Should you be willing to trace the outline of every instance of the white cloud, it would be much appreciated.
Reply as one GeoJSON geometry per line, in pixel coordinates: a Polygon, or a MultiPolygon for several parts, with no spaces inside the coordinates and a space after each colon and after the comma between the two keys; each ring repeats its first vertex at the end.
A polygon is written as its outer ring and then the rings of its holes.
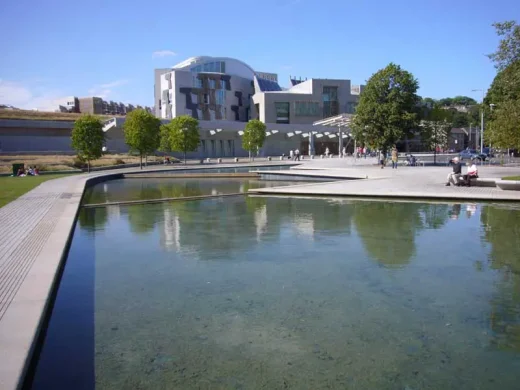
{"type": "Polygon", "coordinates": [[[12,105],[15,107],[23,109],[37,109],[43,111],[55,111],[60,104],[64,104],[67,99],[67,95],[61,91],[42,88],[36,88],[32,90],[20,83],[0,79],[0,103],[12,105]]]}
{"type": "Polygon", "coordinates": [[[178,54],[170,50],[160,50],[152,53],[152,58],[159,58],[172,56],[176,56],[178,54]]]}

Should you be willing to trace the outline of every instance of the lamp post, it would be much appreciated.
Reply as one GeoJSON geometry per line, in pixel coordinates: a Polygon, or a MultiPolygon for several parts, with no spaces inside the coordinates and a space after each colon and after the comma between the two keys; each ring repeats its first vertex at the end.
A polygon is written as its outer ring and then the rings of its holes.
{"type": "Polygon", "coordinates": [[[480,142],[480,153],[483,153],[483,142],[484,122],[484,111],[483,107],[484,93],[484,89],[475,89],[471,90],[474,92],[478,92],[478,91],[482,92],[481,111],[481,123],[480,142]]]}

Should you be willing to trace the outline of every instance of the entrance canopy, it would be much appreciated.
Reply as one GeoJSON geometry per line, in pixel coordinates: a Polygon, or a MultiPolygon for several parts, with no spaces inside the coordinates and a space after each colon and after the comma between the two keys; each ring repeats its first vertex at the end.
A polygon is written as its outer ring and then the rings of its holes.
{"type": "Polygon", "coordinates": [[[321,126],[344,127],[348,127],[350,124],[353,118],[353,114],[340,114],[340,115],[323,119],[318,121],[316,121],[312,124],[315,126],[321,126]]]}

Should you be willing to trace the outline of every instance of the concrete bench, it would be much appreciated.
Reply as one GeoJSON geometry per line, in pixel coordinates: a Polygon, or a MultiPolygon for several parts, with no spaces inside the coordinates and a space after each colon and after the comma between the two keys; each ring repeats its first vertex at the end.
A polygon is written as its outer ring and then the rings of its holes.
{"type": "Polygon", "coordinates": [[[496,187],[496,183],[497,179],[493,178],[472,178],[474,179],[470,179],[471,183],[471,186],[484,187],[496,187]]]}
{"type": "Polygon", "coordinates": [[[510,180],[497,180],[496,183],[497,187],[498,187],[502,190],[507,190],[520,191],[520,181],[510,180]]]}

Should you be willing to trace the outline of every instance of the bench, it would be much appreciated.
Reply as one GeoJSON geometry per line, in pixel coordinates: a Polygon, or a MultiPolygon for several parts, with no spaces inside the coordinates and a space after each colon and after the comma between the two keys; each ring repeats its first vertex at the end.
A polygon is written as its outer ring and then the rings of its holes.
{"type": "Polygon", "coordinates": [[[520,191],[520,181],[510,180],[498,180],[497,179],[496,184],[501,190],[507,190],[520,191]]]}

